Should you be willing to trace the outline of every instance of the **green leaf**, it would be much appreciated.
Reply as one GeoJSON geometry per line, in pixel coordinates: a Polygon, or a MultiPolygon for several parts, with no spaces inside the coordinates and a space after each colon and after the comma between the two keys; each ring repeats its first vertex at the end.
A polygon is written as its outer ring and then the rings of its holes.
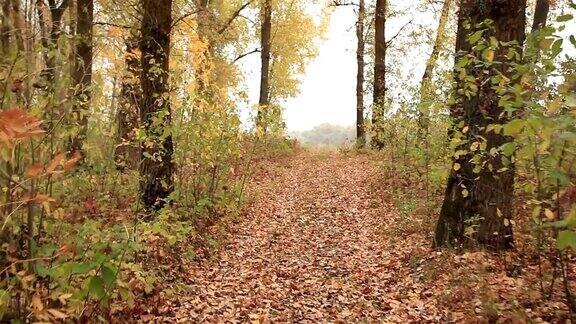
{"type": "Polygon", "coordinates": [[[84,274],[88,272],[92,269],[92,266],[90,264],[86,263],[74,263],[71,268],[72,275],[73,274],[84,274]]]}
{"type": "Polygon", "coordinates": [[[475,44],[479,41],[482,36],[484,32],[483,30],[479,30],[474,33],[469,37],[469,41],[471,44],[475,44]]]}
{"type": "Polygon", "coordinates": [[[88,286],[88,290],[91,295],[97,299],[100,299],[104,297],[106,293],[105,290],[104,284],[104,280],[100,276],[96,276],[91,278],[88,286]]]}
{"type": "Polygon", "coordinates": [[[109,285],[113,283],[116,279],[116,273],[112,269],[107,266],[103,266],[101,270],[101,275],[105,285],[109,285]]]}
{"type": "Polygon", "coordinates": [[[524,126],[524,121],[520,119],[514,119],[504,126],[504,134],[507,135],[511,136],[518,135],[522,130],[524,126]]]}
{"type": "Polygon", "coordinates": [[[561,231],[558,235],[557,241],[557,245],[558,249],[563,250],[567,249],[565,248],[570,248],[576,251],[576,232],[567,230],[563,231],[561,231]]]}
{"type": "Polygon", "coordinates": [[[558,22],[564,22],[569,21],[573,19],[573,15],[569,14],[567,14],[559,16],[556,20],[558,22]]]}

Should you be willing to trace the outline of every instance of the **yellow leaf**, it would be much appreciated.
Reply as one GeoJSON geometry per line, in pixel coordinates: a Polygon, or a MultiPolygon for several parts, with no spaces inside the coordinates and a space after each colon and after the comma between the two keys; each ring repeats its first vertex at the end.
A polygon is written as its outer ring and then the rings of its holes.
{"type": "Polygon", "coordinates": [[[551,210],[547,208],[548,209],[545,209],[544,213],[547,219],[552,220],[556,219],[555,218],[555,213],[551,210]]]}
{"type": "Polygon", "coordinates": [[[494,51],[492,50],[487,50],[485,54],[485,58],[488,62],[492,62],[494,59],[494,51]]]}
{"type": "Polygon", "coordinates": [[[63,319],[67,318],[67,315],[64,313],[56,309],[49,309],[47,310],[54,318],[59,319],[63,319]]]}
{"type": "Polygon", "coordinates": [[[32,298],[32,305],[36,310],[41,311],[44,309],[44,305],[39,295],[37,294],[35,294],[32,298]]]}
{"type": "Polygon", "coordinates": [[[453,171],[459,171],[461,169],[461,165],[458,163],[454,163],[453,169],[455,170],[453,171]]]}

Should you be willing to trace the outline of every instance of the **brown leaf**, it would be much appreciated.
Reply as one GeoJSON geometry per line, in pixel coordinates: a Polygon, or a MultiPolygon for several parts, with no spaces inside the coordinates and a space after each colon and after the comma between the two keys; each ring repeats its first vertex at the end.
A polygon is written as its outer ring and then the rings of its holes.
{"type": "Polygon", "coordinates": [[[52,160],[49,164],[46,170],[47,170],[48,173],[50,173],[54,172],[64,159],[65,157],[63,153],[58,153],[52,160]]]}
{"type": "Polygon", "coordinates": [[[29,165],[26,170],[26,175],[30,176],[30,177],[34,178],[41,174],[43,170],[43,166],[40,164],[32,164],[34,165],[29,165]]]}
{"type": "Polygon", "coordinates": [[[64,165],[64,170],[68,172],[69,171],[70,171],[75,167],[76,163],[80,160],[82,156],[80,152],[81,151],[76,150],[73,154],[72,158],[65,162],[64,165]]]}

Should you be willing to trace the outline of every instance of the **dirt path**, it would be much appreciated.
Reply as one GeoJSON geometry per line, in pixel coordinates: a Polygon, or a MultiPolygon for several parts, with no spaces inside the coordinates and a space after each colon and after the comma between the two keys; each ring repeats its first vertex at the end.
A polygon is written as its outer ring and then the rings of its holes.
{"type": "Polygon", "coordinates": [[[213,259],[193,264],[189,270],[191,283],[188,295],[170,303],[170,315],[154,322],[217,323],[414,323],[486,323],[499,318],[504,322],[520,323],[527,322],[566,322],[567,310],[560,294],[553,300],[543,300],[538,297],[538,272],[530,257],[523,261],[519,257],[530,254],[528,250],[498,254],[478,250],[455,255],[452,251],[432,251],[430,245],[435,212],[405,210],[414,197],[399,194],[403,189],[417,187],[418,183],[402,182],[402,177],[388,172],[394,179],[386,179],[377,172],[380,164],[363,155],[351,154],[302,152],[287,161],[267,164],[248,187],[254,200],[246,214],[231,225],[227,241],[213,259]],[[509,266],[521,263],[529,271],[513,274],[509,266]]]}
{"type": "Polygon", "coordinates": [[[394,274],[389,271],[389,259],[386,250],[382,245],[382,229],[391,208],[371,196],[369,179],[376,167],[364,156],[345,157],[339,154],[305,153],[294,158],[274,176],[257,185],[259,196],[245,217],[233,229],[229,240],[215,262],[206,262],[193,269],[191,298],[183,301],[176,317],[184,321],[201,321],[218,322],[231,320],[261,322],[270,321],[311,322],[343,320],[372,320],[384,317],[388,304],[383,298],[385,289],[394,274]]]}

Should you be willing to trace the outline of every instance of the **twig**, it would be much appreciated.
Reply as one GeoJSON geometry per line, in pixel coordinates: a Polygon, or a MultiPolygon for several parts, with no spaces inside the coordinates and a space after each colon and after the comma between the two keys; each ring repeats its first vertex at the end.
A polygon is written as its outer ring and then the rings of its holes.
{"type": "Polygon", "coordinates": [[[407,23],[402,26],[399,30],[396,35],[394,35],[391,39],[386,42],[386,47],[389,47],[393,40],[397,38],[408,25],[412,24],[413,20],[413,19],[407,23]]]}
{"type": "Polygon", "coordinates": [[[249,52],[242,54],[234,59],[233,62],[234,63],[235,63],[241,59],[249,55],[256,53],[261,52],[261,50],[257,48],[249,52]]]}

